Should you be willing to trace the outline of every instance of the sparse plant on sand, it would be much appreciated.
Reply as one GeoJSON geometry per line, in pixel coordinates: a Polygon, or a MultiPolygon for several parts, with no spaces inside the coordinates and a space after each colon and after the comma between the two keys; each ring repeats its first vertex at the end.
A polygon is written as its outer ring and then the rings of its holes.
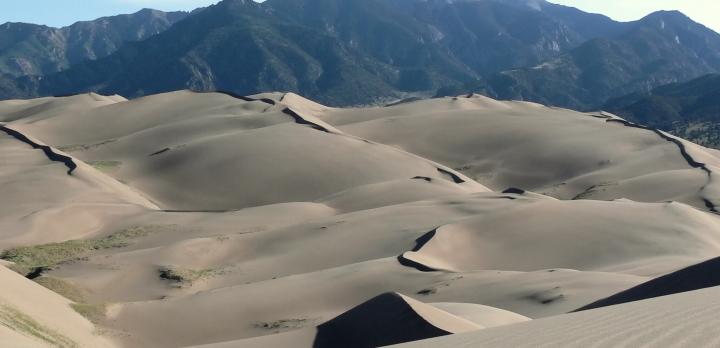
{"type": "Polygon", "coordinates": [[[102,161],[92,161],[87,163],[92,166],[96,169],[105,172],[114,170],[122,164],[122,162],[118,161],[106,161],[100,160],[102,161]]]}
{"type": "Polygon", "coordinates": [[[194,282],[211,277],[226,273],[225,269],[219,269],[213,268],[196,270],[173,266],[164,266],[159,269],[159,274],[160,278],[173,282],[174,287],[180,288],[192,286],[194,282]]]}
{"type": "Polygon", "coordinates": [[[49,269],[63,263],[80,259],[86,257],[94,251],[107,249],[127,247],[135,240],[146,236],[165,227],[163,226],[134,226],[99,239],[76,240],[10,249],[0,253],[0,258],[14,263],[11,268],[17,272],[26,275],[38,269],[49,269]]]}
{"type": "Polygon", "coordinates": [[[85,292],[70,282],[62,279],[51,277],[42,276],[38,278],[34,279],[35,282],[52,291],[74,302],[81,303],[85,302],[85,292]]]}
{"type": "Polygon", "coordinates": [[[78,313],[93,323],[98,323],[105,317],[106,309],[106,304],[92,304],[88,303],[85,295],[85,291],[68,281],[56,278],[43,276],[33,280],[36,281],[35,282],[56,293],[74,302],[69,305],[78,313]]]}
{"type": "Polygon", "coordinates": [[[276,332],[279,332],[283,330],[303,328],[310,319],[304,318],[291,318],[289,319],[280,319],[275,321],[265,322],[257,322],[254,326],[261,329],[272,330],[276,332]]]}
{"type": "Polygon", "coordinates": [[[22,334],[34,337],[53,346],[61,348],[73,348],[78,347],[78,344],[69,338],[39,323],[31,317],[15,308],[7,305],[0,305],[0,324],[22,334]]]}
{"type": "Polygon", "coordinates": [[[76,303],[72,303],[70,306],[78,313],[87,319],[91,322],[97,324],[105,318],[106,314],[106,304],[96,304],[76,303]]]}

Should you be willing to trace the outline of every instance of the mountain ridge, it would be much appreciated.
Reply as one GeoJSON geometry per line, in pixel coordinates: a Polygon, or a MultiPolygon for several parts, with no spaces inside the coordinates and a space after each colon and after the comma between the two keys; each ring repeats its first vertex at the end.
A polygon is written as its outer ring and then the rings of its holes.
{"type": "Polygon", "coordinates": [[[24,23],[8,22],[0,25],[0,73],[16,77],[27,75],[41,75],[54,73],[86,60],[92,60],[104,57],[114,52],[125,42],[142,40],[165,30],[178,21],[190,14],[186,12],[165,12],[149,9],[143,9],[134,13],[103,17],[88,21],[79,21],[67,26],[58,28],[42,25],[24,23]]]}
{"type": "Polygon", "coordinates": [[[665,84],[684,81],[718,71],[720,67],[720,35],[699,24],[677,11],[659,11],[632,23],[625,33],[615,38],[600,38],[591,40],[565,54],[555,61],[549,61],[537,66],[502,72],[493,76],[490,83],[494,89],[494,97],[527,100],[584,110],[595,109],[611,98],[638,91],[648,91],[653,88],[665,84]]]}
{"type": "Polygon", "coordinates": [[[720,140],[717,135],[719,130],[716,124],[720,119],[720,74],[710,74],[682,83],[673,83],[655,88],[648,92],[638,92],[611,99],[602,108],[635,122],[660,129],[691,140],[702,145],[716,148],[720,146],[720,140]]]}
{"type": "Polygon", "coordinates": [[[244,0],[225,0],[189,16],[169,29],[142,42],[130,42],[106,57],[73,65],[66,71],[33,77],[5,78],[0,96],[4,98],[70,94],[89,91],[134,97],[180,89],[204,91],[223,90],[243,95],[275,90],[294,92],[329,105],[339,106],[377,104],[409,97],[439,96],[477,92],[496,98],[525,100],[585,110],[599,107],[609,98],[720,71],[720,36],[677,12],[657,12],[635,22],[617,22],[607,17],[544,1],[522,2],[490,0],[472,1],[346,0],[271,0],[261,3],[244,0]]]}

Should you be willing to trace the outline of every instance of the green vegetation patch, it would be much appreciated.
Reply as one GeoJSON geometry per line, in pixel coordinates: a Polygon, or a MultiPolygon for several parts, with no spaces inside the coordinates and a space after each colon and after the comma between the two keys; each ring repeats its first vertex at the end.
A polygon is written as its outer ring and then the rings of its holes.
{"type": "Polygon", "coordinates": [[[70,282],[65,280],[44,276],[33,280],[37,283],[62,296],[74,302],[69,305],[77,312],[93,323],[98,324],[101,320],[105,318],[106,312],[106,304],[90,304],[86,303],[85,292],[70,282]]]}
{"type": "Polygon", "coordinates": [[[254,324],[255,328],[271,330],[278,332],[285,330],[302,328],[311,320],[306,318],[292,318],[290,319],[282,319],[274,321],[268,322],[258,322],[254,324]]]}
{"type": "Polygon", "coordinates": [[[60,146],[56,147],[61,151],[69,153],[89,150],[101,146],[117,141],[117,139],[112,139],[104,141],[98,143],[88,144],[75,144],[60,146]]]}
{"type": "Polygon", "coordinates": [[[96,169],[105,172],[114,170],[122,164],[122,162],[118,161],[92,161],[87,163],[92,166],[96,169]]]}
{"type": "Polygon", "coordinates": [[[74,302],[81,303],[85,301],[85,295],[83,291],[79,288],[73,284],[67,281],[61,279],[50,277],[46,277],[45,276],[34,279],[35,282],[52,291],[74,302]]]}
{"type": "Polygon", "coordinates": [[[17,272],[23,274],[28,274],[34,270],[41,268],[49,269],[60,264],[80,259],[86,257],[94,251],[107,249],[128,247],[136,239],[144,237],[151,233],[159,231],[167,226],[134,226],[99,239],[79,240],[73,240],[57,243],[48,244],[10,249],[5,251],[0,254],[0,258],[15,263],[11,268],[17,272]]]}
{"type": "Polygon", "coordinates": [[[192,286],[194,282],[211,277],[224,274],[226,273],[224,269],[204,269],[198,270],[190,269],[174,266],[164,266],[159,269],[160,278],[167,280],[172,281],[174,286],[180,288],[188,286],[192,286]]]}
{"type": "Polygon", "coordinates": [[[96,324],[100,323],[106,316],[106,304],[95,304],[77,303],[73,303],[69,305],[78,313],[93,323],[96,324]]]}
{"type": "Polygon", "coordinates": [[[0,305],[0,325],[6,326],[12,330],[27,336],[35,337],[51,345],[62,348],[73,348],[78,347],[78,344],[69,338],[39,323],[29,316],[12,307],[5,305],[0,305]]]}
{"type": "Polygon", "coordinates": [[[93,249],[93,241],[72,240],[60,243],[56,243],[27,247],[14,248],[3,252],[0,258],[16,263],[10,267],[21,274],[27,274],[38,268],[49,268],[58,264],[75,259],[93,249]]]}

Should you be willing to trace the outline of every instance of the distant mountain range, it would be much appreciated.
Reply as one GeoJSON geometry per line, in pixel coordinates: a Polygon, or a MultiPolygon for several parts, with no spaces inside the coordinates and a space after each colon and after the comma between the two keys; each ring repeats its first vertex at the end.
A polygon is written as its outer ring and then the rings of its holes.
{"type": "Polygon", "coordinates": [[[720,75],[712,74],[695,79],[685,83],[675,83],[656,88],[649,92],[640,92],[617,98],[612,99],[602,108],[634,122],[643,124],[670,132],[675,135],[686,138],[702,145],[716,148],[720,147],[720,75]]]}
{"type": "MultiPolygon", "coordinates": [[[[87,50],[97,45],[80,40],[85,54],[46,63],[40,58],[53,55],[28,49],[13,56],[36,62],[31,68],[2,70],[6,75],[0,78],[0,98],[71,94],[89,91],[133,97],[186,88],[197,90],[222,90],[242,94],[279,90],[295,92],[330,105],[352,105],[376,103],[410,97],[480,92],[496,98],[529,100],[579,109],[598,108],[611,98],[635,92],[646,92],[663,84],[685,81],[709,73],[720,72],[720,35],[677,12],[657,12],[636,22],[621,23],[602,16],[539,0],[272,0],[261,3],[245,0],[226,0],[179,20],[184,14],[166,14],[152,23],[139,21],[133,26],[125,26],[126,31],[148,33],[154,30],[140,29],[151,26],[159,33],[148,38],[136,36],[121,40],[118,34],[109,35],[124,45],[87,50]]],[[[94,24],[92,33],[99,35],[103,26],[94,24]]],[[[0,57],[8,50],[1,48],[0,57]]]]}
{"type": "Polygon", "coordinates": [[[68,68],[73,64],[105,57],[113,53],[126,42],[139,41],[164,31],[178,21],[186,17],[189,13],[183,12],[164,13],[160,11],[145,9],[133,14],[105,17],[92,21],[78,22],[65,28],[54,28],[40,25],[21,23],[7,23],[0,25],[0,73],[12,76],[51,74],[68,68]]]}
{"type": "Polygon", "coordinates": [[[639,91],[648,91],[654,87],[674,82],[684,81],[706,74],[720,71],[720,35],[694,22],[680,12],[672,11],[654,13],[636,22],[621,24],[625,28],[618,34],[590,40],[556,58],[535,66],[501,72],[493,76],[491,85],[495,96],[505,99],[524,99],[579,109],[595,108],[609,98],[639,91]]]}

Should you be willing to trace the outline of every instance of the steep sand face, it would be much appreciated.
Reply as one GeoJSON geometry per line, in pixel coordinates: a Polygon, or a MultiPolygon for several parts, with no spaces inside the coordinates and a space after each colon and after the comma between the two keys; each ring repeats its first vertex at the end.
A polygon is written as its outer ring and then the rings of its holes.
{"type": "Polygon", "coordinates": [[[665,275],[654,279],[606,298],[584,306],[576,311],[580,311],[609,306],[669,295],[706,288],[720,286],[720,258],[714,258],[665,275]]]}
{"type": "Polygon", "coordinates": [[[99,336],[93,324],[83,317],[71,307],[72,302],[51,291],[40,286],[0,265],[0,280],[2,284],[2,290],[0,294],[0,344],[7,347],[109,347],[114,346],[106,339],[99,336]]]}
{"type": "Polygon", "coordinates": [[[481,329],[478,325],[429,305],[417,301],[404,295],[395,293],[386,293],[373,298],[362,304],[319,326],[312,347],[371,347],[384,346],[395,343],[412,341],[455,333],[467,332],[481,329]]]}
{"type": "Polygon", "coordinates": [[[431,305],[444,311],[470,321],[482,328],[486,328],[506,325],[528,321],[532,319],[516,313],[488,306],[469,303],[432,303],[431,305]]]}
{"type": "Polygon", "coordinates": [[[714,287],[696,291],[564,315],[511,325],[394,346],[398,348],[431,347],[436,348],[451,347],[455,348],[474,347],[584,347],[590,345],[597,347],[615,347],[619,346],[640,347],[716,347],[720,342],[717,332],[717,312],[720,308],[720,288],[714,287]]]}
{"type": "MultiPolygon", "coordinates": [[[[35,149],[29,144],[20,140],[0,129],[0,189],[4,198],[0,201],[0,228],[3,232],[2,237],[2,247],[6,248],[14,246],[41,244],[88,237],[100,231],[103,225],[112,220],[157,207],[140,194],[78,160],[69,160],[74,168],[70,175],[68,166],[60,160],[51,160],[42,149],[35,149]]],[[[52,148],[53,153],[63,156],[60,151],[52,148]]]]}
{"type": "MultiPolygon", "coordinates": [[[[386,317],[377,309],[345,326],[339,340],[358,334],[369,345],[430,337],[426,334],[403,338],[403,327],[423,327],[442,334],[531,324],[523,321],[558,316],[720,254],[720,227],[714,208],[717,186],[713,175],[718,153],[604,114],[585,114],[528,103],[502,102],[482,97],[434,99],[381,108],[339,109],[325,107],[293,94],[270,93],[247,97],[182,91],[131,100],[93,95],[0,102],[0,119],[11,132],[0,132],[0,190],[0,256],[19,263],[11,266],[39,279],[37,284],[16,275],[31,290],[46,293],[39,282],[65,281],[89,308],[107,308],[107,312],[92,318],[122,346],[309,347],[316,343],[319,328],[381,294],[390,293],[391,303],[405,314],[386,332],[365,330],[386,317]]],[[[35,339],[1,326],[13,344],[35,339]]],[[[46,323],[64,329],[53,316],[46,323]]]]}

